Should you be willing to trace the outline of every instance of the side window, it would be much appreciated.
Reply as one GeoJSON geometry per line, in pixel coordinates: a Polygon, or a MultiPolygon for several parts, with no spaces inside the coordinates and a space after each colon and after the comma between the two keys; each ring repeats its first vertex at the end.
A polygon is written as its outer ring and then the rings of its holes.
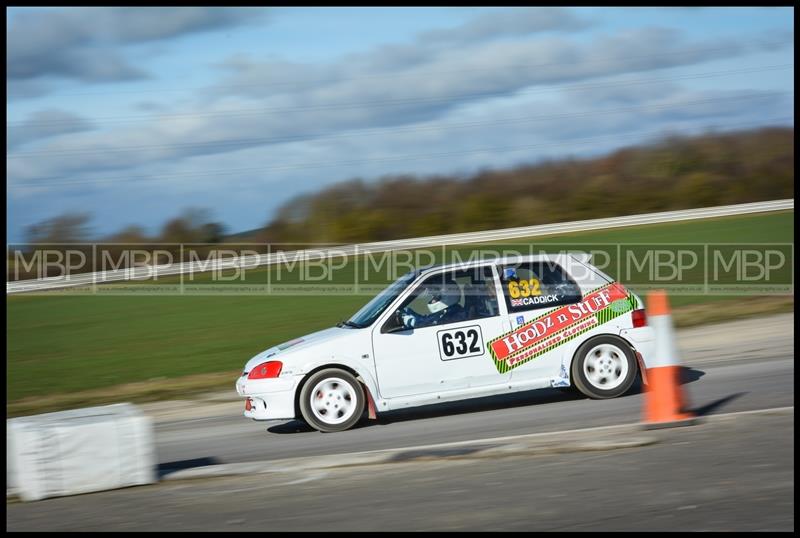
{"type": "Polygon", "coordinates": [[[555,306],[579,302],[582,298],[580,289],[576,282],[557,264],[547,261],[538,261],[500,267],[501,282],[509,312],[516,312],[548,308],[555,306]]]}
{"type": "Polygon", "coordinates": [[[484,266],[464,270],[452,271],[431,276],[424,280],[404,303],[400,307],[407,325],[416,328],[434,326],[495,316],[499,314],[497,298],[491,267],[484,266]]]}

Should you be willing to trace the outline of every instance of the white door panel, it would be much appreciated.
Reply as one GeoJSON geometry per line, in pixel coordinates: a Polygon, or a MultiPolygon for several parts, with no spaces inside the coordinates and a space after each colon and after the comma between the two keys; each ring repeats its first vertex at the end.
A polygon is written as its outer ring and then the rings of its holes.
{"type": "Polygon", "coordinates": [[[382,397],[391,398],[454,390],[500,383],[510,378],[510,373],[500,374],[494,364],[487,347],[487,335],[493,337],[502,334],[502,317],[496,317],[465,321],[442,326],[434,326],[386,334],[375,331],[373,342],[379,389],[382,397]]]}
{"type": "Polygon", "coordinates": [[[411,317],[415,327],[395,332],[383,332],[384,324],[393,316],[390,311],[373,329],[373,349],[380,393],[382,398],[394,398],[445,392],[502,383],[511,378],[508,372],[500,373],[489,351],[488,342],[502,335],[507,329],[507,317],[500,311],[497,294],[496,274],[491,266],[485,264],[468,270],[454,270],[428,273],[412,291],[392,307],[411,317]],[[450,302],[446,310],[428,309],[431,304],[437,305],[444,297],[450,302]],[[443,285],[445,293],[436,293],[443,285]],[[436,312],[428,316],[427,311],[436,312]]]}

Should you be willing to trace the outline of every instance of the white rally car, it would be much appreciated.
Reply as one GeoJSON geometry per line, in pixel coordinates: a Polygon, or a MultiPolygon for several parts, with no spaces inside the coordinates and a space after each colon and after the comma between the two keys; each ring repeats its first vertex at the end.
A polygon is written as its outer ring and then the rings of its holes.
{"type": "Polygon", "coordinates": [[[266,350],[249,360],[235,386],[239,395],[246,398],[244,416],[257,420],[302,418],[315,429],[325,432],[345,430],[356,424],[367,410],[371,419],[381,412],[422,405],[540,388],[573,386],[590,398],[612,398],[626,393],[653,357],[654,333],[647,323],[642,300],[589,263],[588,253],[563,253],[434,266],[412,271],[395,281],[346,321],[266,350]]]}

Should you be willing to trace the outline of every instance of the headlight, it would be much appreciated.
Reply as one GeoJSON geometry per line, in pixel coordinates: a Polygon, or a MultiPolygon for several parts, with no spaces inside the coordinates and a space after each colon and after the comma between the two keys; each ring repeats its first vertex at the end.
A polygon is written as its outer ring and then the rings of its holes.
{"type": "Polygon", "coordinates": [[[248,379],[258,379],[275,378],[279,376],[282,369],[282,363],[279,361],[269,361],[260,364],[253,368],[248,375],[248,379]]]}

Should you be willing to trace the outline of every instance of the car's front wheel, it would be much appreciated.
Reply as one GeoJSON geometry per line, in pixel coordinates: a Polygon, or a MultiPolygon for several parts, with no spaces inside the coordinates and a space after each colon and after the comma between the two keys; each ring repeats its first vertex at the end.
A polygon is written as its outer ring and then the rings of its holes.
{"type": "Polygon", "coordinates": [[[361,385],[352,374],[343,370],[330,368],[314,373],[304,384],[300,394],[299,405],[302,416],[309,425],[322,432],[331,432],[347,430],[356,424],[362,416],[365,408],[365,396],[361,385]]]}
{"type": "Polygon", "coordinates": [[[634,352],[624,339],[611,335],[604,335],[593,338],[582,344],[576,353],[572,365],[572,380],[579,391],[590,398],[601,399],[613,398],[625,394],[631,387],[636,379],[638,368],[634,352]]]}

